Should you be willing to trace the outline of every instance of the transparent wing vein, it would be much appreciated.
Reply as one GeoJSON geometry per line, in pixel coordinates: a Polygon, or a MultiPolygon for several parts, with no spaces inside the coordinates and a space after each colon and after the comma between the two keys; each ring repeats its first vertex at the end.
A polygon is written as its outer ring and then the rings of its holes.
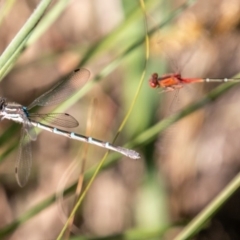
{"type": "Polygon", "coordinates": [[[29,178],[30,173],[32,164],[32,157],[31,144],[31,140],[30,136],[27,131],[25,127],[23,127],[22,130],[21,134],[20,145],[19,149],[18,156],[15,168],[15,172],[17,183],[18,183],[20,187],[24,187],[26,184],[29,178]]]}
{"type": "Polygon", "coordinates": [[[77,120],[72,116],[66,113],[50,113],[44,114],[33,113],[29,114],[30,119],[33,119],[39,121],[45,121],[49,123],[54,126],[58,126],[68,128],[73,128],[78,126],[79,124],[77,120]]]}
{"type": "Polygon", "coordinates": [[[30,109],[37,105],[40,106],[46,106],[55,105],[60,103],[65,100],[75,92],[78,90],[86,83],[90,76],[90,71],[84,68],[79,69],[75,70],[71,77],[59,83],[48,91],[33,101],[28,107],[28,109],[30,109]]]}

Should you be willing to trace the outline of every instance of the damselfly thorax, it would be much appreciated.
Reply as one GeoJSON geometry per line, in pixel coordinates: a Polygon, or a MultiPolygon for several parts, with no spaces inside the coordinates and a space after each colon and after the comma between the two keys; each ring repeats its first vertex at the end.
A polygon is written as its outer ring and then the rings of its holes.
{"type": "Polygon", "coordinates": [[[28,116],[26,109],[21,105],[17,103],[13,102],[6,102],[6,99],[2,98],[0,99],[1,105],[0,104],[1,113],[0,111],[1,120],[6,119],[12,120],[19,123],[23,123],[23,118],[27,118],[28,116]]]}

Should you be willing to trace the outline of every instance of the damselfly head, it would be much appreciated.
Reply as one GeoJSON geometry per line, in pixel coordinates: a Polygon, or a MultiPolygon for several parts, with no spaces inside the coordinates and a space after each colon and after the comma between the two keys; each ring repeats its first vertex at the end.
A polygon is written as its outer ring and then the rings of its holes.
{"type": "Polygon", "coordinates": [[[159,74],[155,73],[153,75],[152,73],[150,80],[149,78],[149,83],[150,87],[155,88],[159,87],[158,79],[158,75],[159,74]]]}

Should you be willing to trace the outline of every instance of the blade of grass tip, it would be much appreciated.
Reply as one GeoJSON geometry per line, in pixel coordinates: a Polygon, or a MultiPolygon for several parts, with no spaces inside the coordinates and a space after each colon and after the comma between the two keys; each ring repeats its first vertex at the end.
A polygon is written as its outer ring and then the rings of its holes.
{"type": "MultiPolygon", "coordinates": [[[[53,0],[42,0],[33,13],[24,25],[10,43],[2,54],[0,58],[0,80],[1,80],[3,75],[2,74],[1,70],[2,68],[8,61],[21,44],[24,40],[36,26],[48,7],[52,1],[53,0]]],[[[23,45],[22,48],[24,47],[23,45]]]]}
{"type": "MultiPolygon", "coordinates": [[[[71,213],[69,218],[65,224],[59,235],[57,239],[58,240],[62,239],[63,235],[66,230],[68,225],[71,220],[71,219],[75,214],[77,210],[81,204],[86,194],[90,188],[97,175],[101,168],[104,163],[109,151],[108,151],[97,166],[96,170],[93,175],[82,194],[71,213]]],[[[147,61],[149,57],[149,40],[148,35],[147,33],[145,37],[146,43],[146,54],[145,67],[142,74],[139,84],[132,102],[128,111],[119,128],[115,137],[114,136],[113,144],[122,130],[130,115],[136,102],[137,98],[139,95],[141,87],[143,83],[146,71],[147,61]]],[[[145,8],[144,1],[140,0],[140,6],[142,9],[144,16],[145,16],[145,8]]],[[[146,28],[146,18],[144,18],[145,20],[145,30],[146,28]]]]}
{"type": "Polygon", "coordinates": [[[226,186],[224,190],[220,192],[218,196],[204,209],[190,222],[176,238],[173,239],[177,240],[184,240],[192,238],[195,234],[201,230],[204,225],[223,205],[239,188],[240,186],[240,173],[238,173],[236,177],[226,186]]]}
{"type": "Polygon", "coordinates": [[[0,10],[0,25],[1,25],[3,20],[5,16],[7,16],[14,4],[16,0],[7,0],[5,3],[4,7],[0,10]]]}

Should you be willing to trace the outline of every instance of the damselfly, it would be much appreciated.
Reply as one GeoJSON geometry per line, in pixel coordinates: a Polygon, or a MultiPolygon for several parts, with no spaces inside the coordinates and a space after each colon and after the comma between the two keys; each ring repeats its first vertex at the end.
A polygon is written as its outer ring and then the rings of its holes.
{"type": "Polygon", "coordinates": [[[92,144],[117,152],[134,159],[140,158],[139,153],[131,150],[110,144],[110,143],[82,135],[58,129],[58,128],[43,124],[38,121],[42,120],[50,122],[53,126],[57,126],[69,128],[73,128],[78,126],[78,121],[70,115],[66,113],[49,113],[45,114],[29,113],[29,110],[36,106],[48,106],[60,103],[72,94],[86,83],[90,76],[90,72],[85,68],[75,70],[72,76],[68,79],[64,80],[42,95],[36,99],[27,107],[25,107],[17,103],[7,102],[5,98],[0,98],[0,114],[1,120],[8,119],[23,124],[21,135],[19,153],[15,168],[16,179],[20,187],[23,187],[28,181],[32,164],[32,160],[31,141],[37,140],[37,136],[34,127],[37,127],[56,134],[80,141],[86,142],[92,144]]]}
{"type": "Polygon", "coordinates": [[[240,78],[229,78],[231,79],[225,78],[182,78],[181,74],[169,74],[159,77],[157,73],[154,73],[149,80],[149,85],[153,88],[162,88],[164,92],[165,91],[174,91],[174,90],[182,88],[185,84],[197,83],[202,82],[240,82],[240,78]]]}

